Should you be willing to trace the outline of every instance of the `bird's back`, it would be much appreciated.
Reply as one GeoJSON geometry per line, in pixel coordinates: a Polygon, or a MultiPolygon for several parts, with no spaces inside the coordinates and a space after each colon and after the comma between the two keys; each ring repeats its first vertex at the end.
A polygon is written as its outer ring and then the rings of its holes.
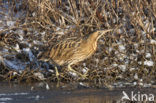
{"type": "Polygon", "coordinates": [[[55,44],[51,49],[50,54],[50,58],[54,60],[57,64],[62,65],[67,63],[68,61],[72,56],[73,54],[74,56],[74,51],[75,51],[77,47],[79,47],[81,43],[81,39],[76,40],[70,39],[65,39],[67,40],[63,40],[58,43],[55,44]]]}

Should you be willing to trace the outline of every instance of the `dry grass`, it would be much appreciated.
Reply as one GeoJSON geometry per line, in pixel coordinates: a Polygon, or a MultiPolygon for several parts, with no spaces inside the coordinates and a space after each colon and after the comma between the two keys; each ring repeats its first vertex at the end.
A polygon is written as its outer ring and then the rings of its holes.
{"type": "MultiPolygon", "coordinates": [[[[5,44],[9,46],[17,43],[21,44],[16,39],[16,33],[12,33],[6,32],[10,30],[14,30],[19,28],[23,30],[25,34],[25,38],[28,38],[30,44],[34,40],[41,41],[44,45],[35,44],[31,47],[39,47],[39,48],[52,46],[56,42],[64,38],[77,37],[82,36],[99,29],[106,29],[119,27],[111,34],[108,34],[107,36],[100,39],[98,49],[95,55],[74,67],[73,68],[81,72],[82,68],[87,67],[89,70],[87,81],[94,81],[95,84],[102,85],[114,83],[118,81],[137,82],[138,84],[141,82],[150,83],[156,80],[156,43],[152,41],[156,39],[156,0],[132,0],[128,1],[124,0],[111,1],[97,0],[66,0],[68,1],[60,0],[30,0],[26,1],[22,1],[21,6],[24,8],[18,8],[25,11],[25,16],[15,22],[18,23],[13,27],[1,30],[0,33],[0,38],[5,44]],[[153,61],[153,66],[146,65],[146,61],[153,61]],[[34,33],[33,29],[39,33],[37,36],[32,34],[34,33]],[[152,57],[146,57],[148,52],[152,57]],[[44,31],[46,35],[41,36],[44,31]]],[[[34,72],[43,72],[47,80],[56,81],[55,73],[50,73],[46,74],[43,70],[32,70],[28,71],[26,70],[20,74],[19,72],[17,77],[11,77],[10,81],[11,80],[16,78],[20,81],[29,79],[36,80],[41,80],[33,75],[34,72]]],[[[62,70],[61,72],[60,79],[62,81],[78,81],[82,78],[74,78],[69,74],[62,70]]],[[[1,75],[6,74],[2,70],[6,68],[1,66],[0,79],[1,77],[6,78],[1,75]]],[[[1,11],[0,15],[5,15],[1,11]]],[[[14,5],[14,9],[16,9],[14,5]]],[[[35,52],[36,54],[39,52],[35,52]]]]}

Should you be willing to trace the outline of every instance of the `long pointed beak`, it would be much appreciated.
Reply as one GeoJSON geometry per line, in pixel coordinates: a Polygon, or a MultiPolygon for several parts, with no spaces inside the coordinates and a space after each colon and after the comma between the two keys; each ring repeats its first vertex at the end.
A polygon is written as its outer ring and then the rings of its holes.
{"type": "Polygon", "coordinates": [[[99,38],[108,32],[113,31],[113,29],[110,29],[106,30],[102,30],[98,31],[101,32],[101,33],[98,38],[99,38]]]}
{"type": "Polygon", "coordinates": [[[106,34],[108,32],[113,31],[113,29],[110,29],[106,30],[102,30],[100,31],[102,35],[106,34]]]}

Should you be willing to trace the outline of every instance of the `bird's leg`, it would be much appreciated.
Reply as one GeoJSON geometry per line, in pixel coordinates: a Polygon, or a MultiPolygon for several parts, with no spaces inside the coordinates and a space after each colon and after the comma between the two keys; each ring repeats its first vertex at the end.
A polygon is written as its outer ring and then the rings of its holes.
{"type": "Polygon", "coordinates": [[[52,64],[55,69],[55,74],[58,81],[60,81],[59,77],[60,75],[58,71],[59,67],[53,60],[49,58],[49,60],[47,60],[51,63],[49,64],[52,64]]]}
{"type": "Polygon", "coordinates": [[[57,80],[59,81],[59,74],[58,69],[55,65],[55,71],[57,80]]]}
{"type": "Polygon", "coordinates": [[[82,74],[78,72],[73,69],[72,69],[70,65],[68,65],[68,71],[72,71],[76,73],[81,76],[81,77],[86,78],[87,74],[85,73],[86,74],[82,74]]]}

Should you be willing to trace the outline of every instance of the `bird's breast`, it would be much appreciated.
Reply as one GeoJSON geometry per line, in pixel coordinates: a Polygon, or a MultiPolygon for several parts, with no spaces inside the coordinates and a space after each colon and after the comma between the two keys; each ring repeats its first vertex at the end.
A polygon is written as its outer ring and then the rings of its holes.
{"type": "Polygon", "coordinates": [[[91,42],[93,43],[88,43],[85,45],[84,46],[84,50],[83,51],[85,52],[83,52],[86,58],[90,57],[92,54],[93,56],[93,54],[96,50],[97,49],[97,45],[95,41],[95,43],[91,42]]]}

